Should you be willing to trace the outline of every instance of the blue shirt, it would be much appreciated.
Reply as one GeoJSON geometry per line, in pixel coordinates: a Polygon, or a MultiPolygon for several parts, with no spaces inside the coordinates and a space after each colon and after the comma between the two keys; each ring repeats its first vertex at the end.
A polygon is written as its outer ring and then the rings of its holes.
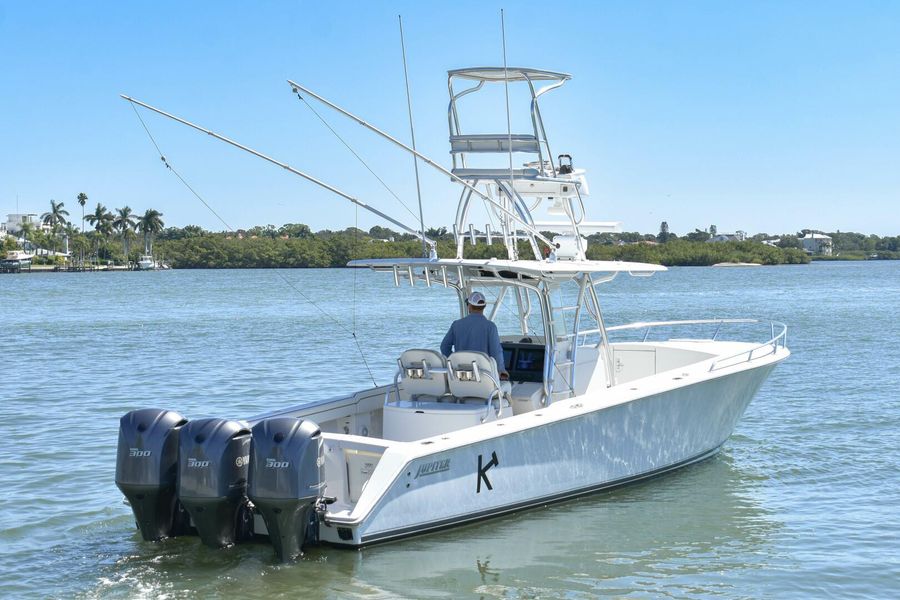
{"type": "Polygon", "coordinates": [[[492,357],[496,361],[499,373],[506,372],[504,357],[497,326],[481,313],[472,313],[467,316],[452,323],[440,346],[443,356],[449,356],[454,351],[475,351],[482,352],[492,357]]]}

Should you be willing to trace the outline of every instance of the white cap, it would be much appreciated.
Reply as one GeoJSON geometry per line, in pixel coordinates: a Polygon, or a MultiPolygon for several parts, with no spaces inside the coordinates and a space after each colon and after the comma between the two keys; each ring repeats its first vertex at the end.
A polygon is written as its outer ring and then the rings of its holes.
{"type": "Polygon", "coordinates": [[[467,304],[477,307],[482,307],[486,306],[486,301],[485,296],[481,293],[476,291],[469,295],[467,299],[467,304]]]}

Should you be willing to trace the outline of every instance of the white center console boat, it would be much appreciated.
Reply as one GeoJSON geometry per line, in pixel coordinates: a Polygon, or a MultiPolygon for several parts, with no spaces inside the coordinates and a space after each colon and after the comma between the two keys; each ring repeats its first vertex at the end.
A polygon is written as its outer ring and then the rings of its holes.
{"type": "Polygon", "coordinates": [[[666,270],[659,265],[586,260],[587,233],[614,230],[617,224],[585,220],[586,175],[565,155],[553,157],[539,108],[539,97],[569,80],[567,74],[524,68],[474,68],[449,72],[450,175],[463,187],[454,225],[456,257],[355,260],[349,266],[382,272],[398,286],[425,286],[457,295],[462,316],[467,295],[478,289],[492,299],[484,314],[500,325],[505,365],[481,353],[461,352],[445,357],[433,348],[438,340],[410,340],[410,349],[399,356],[396,378],[386,385],[242,419],[188,419],[168,409],[140,409],[126,414],[121,421],[116,481],[130,503],[144,539],[196,533],[209,546],[227,546],[253,535],[268,537],[283,561],[297,556],[305,545],[321,543],[353,547],[409,536],[561,500],[654,476],[711,456],[725,443],[752,397],[777,363],[788,357],[784,325],[772,324],[760,342],[724,340],[729,327],[746,328],[749,320],[640,323],[611,328],[605,326],[598,289],[622,274],[647,275],[666,270]],[[464,97],[496,85],[524,85],[530,94],[530,132],[472,135],[463,130],[460,115],[464,97]],[[466,247],[479,241],[502,242],[504,256],[485,259],[466,258],[466,247]],[[477,228],[472,217],[476,208],[485,208],[494,224],[477,228]],[[514,154],[528,156],[522,168],[503,164],[514,154]],[[631,341],[613,341],[614,335],[627,332],[644,333],[631,341]],[[655,331],[676,331],[678,337],[658,340],[655,331]],[[509,373],[509,383],[499,381],[502,369],[509,373]]]}

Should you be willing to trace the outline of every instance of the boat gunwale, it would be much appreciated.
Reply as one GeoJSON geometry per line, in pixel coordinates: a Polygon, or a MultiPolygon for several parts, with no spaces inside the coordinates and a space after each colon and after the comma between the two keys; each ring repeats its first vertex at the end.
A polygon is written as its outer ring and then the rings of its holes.
{"type": "MultiPolygon", "coordinates": [[[[360,502],[354,505],[347,516],[328,516],[327,521],[335,525],[354,527],[362,523],[383,500],[385,493],[391,489],[412,462],[443,452],[458,450],[510,435],[580,418],[632,402],[657,397],[676,390],[685,389],[740,373],[776,365],[790,356],[790,351],[786,348],[778,352],[750,361],[712,371],[706,370],[700,372],[701,377],[687,383],[683,377],[671,378],[669,382],[678,381],[682,383],[665,387],[649,394],[632,386],[622,392],[626,397],[592,407],[582,401],[588,394],[557,401],[550,405],[537,410],[465,429],[408,442],[392,441],[385,448],[385,453],[393,449],[393,454],[405,455],[405,460],[389,483],[359,516],[351,516],[360,502]],[[465,439],[457,439],[452,443],[448,436],[455,433],[481,431],[490,432],[493,424],[493,432],[473,439],[471,434],[465,439]],[[529,416],[540,417],[540,421],[526,423],[524,419],[508,428],[512,419],[529,416]],[[563,413],[564,407],[574,412],[563,413]]],[[[323,437],[362,442],[371,438],[350,434],[331,434],[323,433],[323,437]]],[[[691,367],[716,360],[710,358],[699,362],[691,367]]],[[[656,377],[672,372],[666,371],[649,377],[656,377]]]]}

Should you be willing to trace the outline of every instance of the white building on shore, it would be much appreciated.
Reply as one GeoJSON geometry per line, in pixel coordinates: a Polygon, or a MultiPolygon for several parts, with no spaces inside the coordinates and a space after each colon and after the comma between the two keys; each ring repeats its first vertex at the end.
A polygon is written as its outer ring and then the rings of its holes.
{"type": "Polygon", "coordinates": [[[7,220],[5,224],[5,229],[8,234],[17,235],[22,231],[23,224],[27,223],[35,227],[40,227],[41,224],[38,218],[38,215],[34,213],[12,213],[7,215],[7,220]]]}
{"type": "Polygon", "coordinates": [[[833,252],[833,242],[831,237],[825,234],[813,233],[807,233],[799,239],[805,251],[810,254],[818,254],[830,256],[833,252]]]}
{"type": "Polygon", "coordinates": [[[741,242],[747,239],[746,231],[738,230],[734,233],[728,233],[713,235],[707,241],[712,243],[719,242],[741,242]]]}

